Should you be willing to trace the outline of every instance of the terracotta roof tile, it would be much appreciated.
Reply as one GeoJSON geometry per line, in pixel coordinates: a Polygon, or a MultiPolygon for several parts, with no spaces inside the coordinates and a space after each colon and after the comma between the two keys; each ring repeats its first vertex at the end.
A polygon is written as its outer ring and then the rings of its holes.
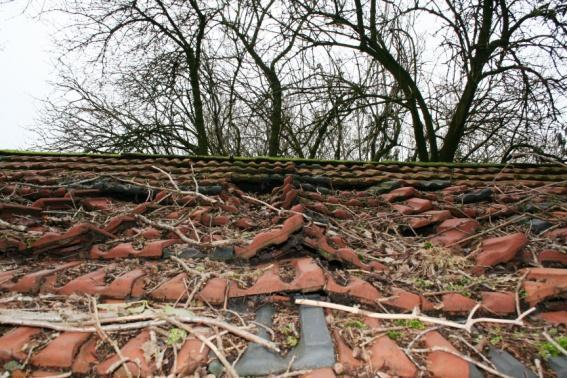
{"type": "MultiPolygon", "coordinates": [[[[0,153],[0,361],[19,361],[12,376],[76,374],[126,376],[125,365],[134,376],[178,374],[203,376],[221,366],[214,353],[199,338],[163,321],[163,316],[201,316],[224,321],[260,335],[263,328],[251,322],[259,308],[268,303],[275,308],[271,337],[284,351],[278,361],[284,361],[286,352],[301,357],[305,377],[374,376],[379,372],[396,376],[417,376],[421,370],[432,376],[479,376],[480,370],[460,356],[486,363],[469,346],[484,350],[487,340],[535,372],[534,360],[547,341],[540,334],[547,328],[558,334],[565,333],[567,302],[566,232],[567,169],[564,165],[478,166],[309,161],[137,156],[67,156],[0,153]],[[383,314],[410,316],[417,313],[462,324],[469,315],[511,320],[533,306],[534,310],[523,320],[530,328],[487,322],[475,324],[475,334],[422,321],[371,319],[337,310],[325,310],[326,318],[308,331],[315,335],[330,331],[336,359],[320,365],[308,358],[310,351],[294,348],[304,331],[295,299],[307,297],[383,314]],[[96,328],[92,312],[93,297],[109,336],[119,349],[122,357],[96,328]],[[180,189],[153,166],[165,170],[180,189]],[[147,317],[148,311],[162,311],[160,316],[147,317]],[[79,333],[77,327],[95,327],[79,333]],[[65,323],[52,320],[66,315],[65,323]]],[[[204,324],[185,323],[202,336],[221,331],[222,351],[231,364],[245,350],[254,350],[248,339],[204,324]]],[[[543,373],[552,377],[555,365],[542,358],[543,373]]],[[[507,355],[490,351],[487,358],[507,355]]]]}

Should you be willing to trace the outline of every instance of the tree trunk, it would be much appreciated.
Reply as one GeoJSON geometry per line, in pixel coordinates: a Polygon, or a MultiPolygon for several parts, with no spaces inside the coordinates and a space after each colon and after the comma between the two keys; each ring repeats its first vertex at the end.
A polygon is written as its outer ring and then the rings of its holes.
{"type": "Polygon", "coordinates": [[[197,150],[194,152],[198,155],[208,155],[209,147],[205,124],[201,91],[199,79],[199,65],[196,61],[192,53],[191,53],[188,60],[190,80],[191,90],[193,97],[193,103],[195,114],[195,126],[197,133],[197,150]]]}
{"type": "Polygon", "coordinates": [[[282,90],[281,85],[275,73],[270,74],[270,85],[272,100],[272,107],[270,117],[271,124],[270,127],[268,147],[268,156],[278,156],[280,152],[280,137],[282,125],[282,90]]]}

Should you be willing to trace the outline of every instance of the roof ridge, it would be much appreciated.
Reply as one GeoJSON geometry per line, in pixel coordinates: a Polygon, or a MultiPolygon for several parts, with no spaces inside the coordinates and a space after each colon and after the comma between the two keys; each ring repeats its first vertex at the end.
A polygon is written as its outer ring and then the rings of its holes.
{"type": "Polygon", "coordinates": [[[392,165],[405,166],[439,167],[458,168],[528,168],[551,167],[565,167],[561,164],[549,163],[538,164],[530,163],[510,163],[506,164],[498,163],[478,163],[456,162],[430,162],[408,161],[391,161],[387,160],[381,161],[347,160],[319,159],[311,159],[291,157],[279,157],[259,156],[249,157],[243,156],[239,157],[208,155],[210,156],[193,155],[159,154],[129,153],[99,153],[77,152],[60,152],[38,151],[20,150],[0,149],[0,156],[20,156],[69,157],[117,158],[122,159],[154,159],[158,158],[173,159],[188,159],[196,161],[228,161],[251,162],[290,162],[304,164],[358,165],[369,164],[380,166],[392,165]]]}

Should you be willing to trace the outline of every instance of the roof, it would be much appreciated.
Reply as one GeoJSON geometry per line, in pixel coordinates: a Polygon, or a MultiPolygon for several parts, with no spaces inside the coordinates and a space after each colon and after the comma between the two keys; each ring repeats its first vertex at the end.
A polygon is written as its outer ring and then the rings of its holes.
{"type": "Polygon", "coordinates": [[[214,374],[258,375],[280,374],[305,377],[362,376],[487,376],[519,376],[528,371],[551,376],[564,374],[567,361],[556,344],[566,343],[567,309],[567,167],[563,165],[477,165],[347,162],[260,158],[254,159],[130,155],[60,155],[6,151],[0,153],[0,360],[13,376],[94,375],[128,376],[214,374]]]}

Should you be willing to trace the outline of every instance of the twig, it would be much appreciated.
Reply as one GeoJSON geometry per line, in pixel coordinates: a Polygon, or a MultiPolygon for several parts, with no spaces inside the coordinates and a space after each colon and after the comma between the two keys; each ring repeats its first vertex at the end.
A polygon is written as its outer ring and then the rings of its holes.
{"type": "Polygon", "coordinates": [[[288,372],[275,376],[275,378],[286,378],[290,377],[303,376],[311,372],[313,370],[298,370],[300,371],[288,372]]]}
{"type": "Polygon", "coordinates": [[[258,199],[251,196],[246,195],[242,195],[242,198],[246,199],[251,201],[262,205],[276,212],[280,215],[283,213],[298,214],[302,216],[307,220],[311,220],[312,218],[305,214],[300,212],[278,208],[264,201],[258,199]]]}
{"type": "Polygon", "coordinates": [[[178,263],[187,273],[200,276],[203,275],[209,275],[212,273],[204,273],[197,270],[189,267],[183,260],[176,256],[170,256],[170,259],[178,263]]]}
{"type": "Polygon", "coordinates": [[[187,195],[194,195],[212,204],[214,204],[220,202],[203,194],[198,192],[198,185],[196,182],[195,178],[193,176],[193,179],[196,185],[196,191],[189,191],[181,190],[170,174],[162,169],[158,167],[154,166],[152,166],[152,168],[158,171],[167,176],[170,182],[178,193],[180,194],[187,195]]]}
{"type": "Polygon", "coordinates": [[[174,233],[185,243],[196,246],[207,247],[213,247],[228,246],[236,244],[240,242],[240,240],[234,239],[228,239],[208,242],[204,242],[196,241],[188,237],[184,234],[177,228],[173,226],[159,222],[153,221],[140,214],[134,214],[135,218],[149,225],[154,227],[163,229],[174,233]]]}
{"type": "MultiPolygon", "coordinates": [[[[52,329],[58,331],[93,333],[97,333],[97,328],[93,326],[86,326],[82,323],[76,326],[69,326],[61,315],[57,321],[53,320],[48,321],[16,318],[12,315],[3,315],[0,309],[0,324],[5,324],[52,329]]],[[[218,319],[200,316],[177,316],[176,319],[184,323],[195,323],[222,328],[232,333],[249,341],[256,343],[276,352],[280,351],[276,344],[251,333],[243,329],[218,319]]],[[[130,316],[101,319],[102,323],[121,323],[125,321],[134,321],[133,323],[101,325],[99,328],[106,332],[110,332],[137,329],[163,325],[167,322],[158,319],[160,314],[150,310],[148,313],[130,316]]],[[[58,315],[53,313],[47,313],[48,316],[54,315],[52,318],[58,315]]]]}
{"type": "Polygon", "coordinates": [[[240,377],[234,368],[226,358],[211,341],[202,335],[193,331],[192,329],[175,318],[171,318],[163,315],[163,319],[179,328],[183,329],[192,335],[196,337],[202,342],[209,347],[210,350],[213,351],[225,368],[228,375],[234,378],[240,377]]]}
{"type": "Polygon", "coordinates": [[[529,270],[527,270],[518,281],[515,291],[515,301],[517,316],[520,316],[521,312],[520,301],[520,292],[522,284],[529,272],[529,270]]]}
{"type": "Polygon", "coordinates": [[[412,352],[421,353],[439,352],[443,352],[451,354],[456,356],[468,362],[473,364],[482,369],[490,373],[499,377],[506,378],[514,378],[514,377],[504,374],[490,367],[467,356],[459,353],[450,349],[443,347],[439,347],[435,346],[435,347],[423,349],[413,349],[412,352]]]}
{"type": "Polygon", "coordinates": [[[132,374],[130,370],[127,365],[127,360],[123,355],[119,347],[114,340],[110,338],[106,332],[102,328],[99,319],[97,306],[96,299],[92,297],[91,301],[96,331],[100,338],[111,345],[115,351],[119,359],[119,364],[117,365],[113,364],[106,372],[108,374],[112,373],[118,366],[123,365],[126,374],[128,378],[132,378],[132,374]]]}
{"type": "Polygon", "coordinates": [[[558,343],[546,332],[542,332],[542,334],[547,340],[550,343],[559,351],[564,355],[567,356],[567,350],[566,350],[558,343]]]}
{"type": "Polygon", "coordinates": [[[16,231],[22,232],[26,232],[27,231],[27,227],[22,225],[15,225],[11,223],[5,221],[1,219],[0,220],[0,228],[5,228],[10,229],[16,231]]]}
{"type": "Polygon", "coordinates": [[[464,344],[474,352],[480,357],[487,363],[493,367],[494,367],[494,365],[491,361],[472,345],[462,337],[454,335],[450,335],[449,337],[452,337],[457,339],[464,344]]]}
{"type": "Polygon", "coordinates": [[[534,363],[536,367],[538,375],[538,378],[544,378],[543,371],[541,364],[541,362],[537,357],[534,361],[534,363]]]}
{"type": "Polygon", "coordinates": [[[73,372],[66,372],[68,373],[56,374],[57,375],[44,376],[44,378],[64,378],[72,376],[73,372]]]}
{"type": "MultiPolygon", "coordinates": [[[[444,319],[421,315],[417,306],[411,314],[389,314],[379,313],[363,310],[359,308],[319,301],[306,299],[296,299],[294,303],[338,310],[361,315],[376,319],[391,320],[421,320],[419,321],[465,330],[470,333],[475,323],[496,323],[501,324],[524,325],[523,319],[537,309],[535,307],[528,310],[523,313],[515,319],[481,318],[473,319],[471,315],[464,324],[444,319]]],[[[474,314],[478,308],[476,305],[471,313],[474,314]]]]}
{"type": "MultiPolygon", "coordinates": [[[[503,223],[497,225],[493,227],[465,238],[452,243],[451,243],[445,247],[448,248],[452,246],[461,244],[468,241],[475,239],[486,234],[495,230],[511,224],[516,223],[526,217],[526,214],[522,214],[516,217],[515,217],[510,220],[503,223]]],[[[472,257],[474,255],[469,253],[468,257],[472,257]]]]}
{"type": "Polygon", "coordinates": [[[192,163],[190,163],[190,166],[192,174],[192,178],[194,182],[195,186],[195,192],[199,193],[199,187],[198,182],[197,182],[195,173],[194,168],[192,163]]]}

